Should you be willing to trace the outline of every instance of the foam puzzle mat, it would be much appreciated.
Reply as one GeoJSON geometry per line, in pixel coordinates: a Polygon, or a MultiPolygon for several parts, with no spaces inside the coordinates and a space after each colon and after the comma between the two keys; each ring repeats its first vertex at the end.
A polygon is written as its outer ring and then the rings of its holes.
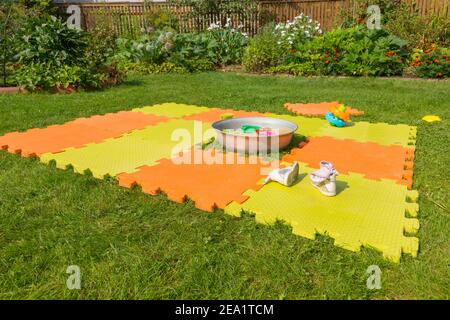
{"type": "Polygon", "coordinates": [[[291,150],[290,154],[284,156],[283,161],[291,162],[295,161],[304,162],[313,168],[317,168],[321,160],[326,159],[334,164],[339,170],[339,172],[344,173],[354,172],[364,174],[367,179],[390,179],[405,185],[411,190],[412,186],[414,148],[405,148],[399,145],[393,145],[387,146],[369,142],[363,143],[348,139],[342,140],[324,136],[322,137],[310,137],[307,142],[291,150]]]}
{"type": "Polygon", "coordinates": [[[374,142],[383,145],[400,145],[407,148],[415,146],[417,128],[411,126],[400,124],[395,125],[383,123],[371,123],[363,121],[354,122],[349,126],[344,129],[331,126],[325,119],[286,115],[270,114],[269,116],[280,118],[296,123],[300,128],[296,132],[308,137],[313,136],[327,136],[339,139],[349,139],[361,142],[374,142]]]}
{"type": "MultiPolygon", "coordinates": [[[[271,183],[266,185],[258,191],[249,190],[245,194],[250,198],[242,204],[233,202],[224,209],[226,213],[239,216],[242,210],[254,213],[256,221],[271,224],[278,220],[283,220],[292,226],[293,233],[313,240],[317,233],[328,235],[334,239],[336,245],[352,251],[359,251],[361,246],[370,247],[382,252],[385,258],[395,262],[399,261],[402,253],[408,253],[416,257],[418,249],[418,238],[404,235],[404,232],[415,233],[419,227],[419,222],[416,218],[418,209],[417,200],[417,191],[408,191],[406,187],[389,180],[378,181],[366,179],[358,174],[351,173],[347,175],[340,175],[337,183],[338,193],[336,197],[325,197],[313,188],[307,176],[303,174],[299,182],[290,188],[276,183],[271,183]],[[406,217],[406,213],[410,214],[411,218],[406,217]]],[[[300,171],[308,173],[313,170],[302,164],[300,171]]]]}
{"type": "Polygon", "coordinates": [[[263,186],[259,183],[264,177],[261,168],[265,166],[270,167],[273,163],[263,163],[260,158],[253,156],[246,157],[235,153],[229,153],[225,154],[214,149],[206,150],[197,147],[190,150],[186,154],[176,159],[162,159],[157,166],[142,166],[138,172],[130,174],[119,174],[118,179],[121,186],[130,187],[137,184],[141,186],[143,193],[156,194],[160,191],[165,192],[169,199],[178,202],[183,202],[185,198],[189,198],[195,202],[196,207],[206,211],[211,211],[215,208],[224,209],[226,205],[233,201],[241,203],[249,198],[242,193],[250,189],[257,190],[263,186]]]}
{"type": "MultiPolygon", "coordinates": [[[[312,116],[325,116],[326,113],[329,112],[330,108],[334,107],[338,107],[342,104],[336,100],[332,102],[310,103],[285,103],[284,107],[294,113],[299,115],[312,116]]],[[[363,115],[364,112],[354,108],[347,106],[347,113],[353,116],[363,115]]]]}
{"type": "Polygon", "coordinates": [[[334,128],[324,119],[288,115],[170,103],[164,103],[121,112],[76,119],[67,123],[6,134],[0,137],[0,148],[24,156],[36,156],[44,163],[55,162],[57,167],[63,169],[70,166],[78,173],[89,171],[97,178],[101,179],[108,175],[116,178],[121,186],[129,188],[139,184],[143,192],[153,195],[162,191],[173,201],[181,202],[190,198],[198,209],[209,211],[219,208],[232,215],[239,216],[243,210],[253,212],[258,222],[269,224],[281,219],[291,225],[293,233],[313,240],[317,233],[333,237],[336,245],[355,252],[363,246],[380,251],[386,259],[398,262],[404,252],[417,256],[419,242],[415,234],[419,228],[417,194],[412,188],[416,127],[381,123],[355,122],[347,128],[334,128]],[[216,135],[210,124],[221,119],[224,115],[236,117],[275,117],[291,121],[299,125],[297,134],[307,136],[307,143],[303,142],[279,159],[264,160],[254,155],[249,156],[200,147],[216,135]],[[325,197],[310,185],[307,173],[316,168],[321,160],[333,161],[340,172],[337,183],[338,193],[336,197],[325,197]],[[291,189],[275,183],[263,185],[262,181],[271,169],[294,162],[301,163],[300,180],[291,189]]]}

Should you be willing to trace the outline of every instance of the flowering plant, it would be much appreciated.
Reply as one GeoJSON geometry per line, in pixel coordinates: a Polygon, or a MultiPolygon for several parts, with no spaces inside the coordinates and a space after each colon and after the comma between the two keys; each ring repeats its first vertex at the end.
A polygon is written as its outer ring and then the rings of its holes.
{"type": "Polygon", "coordinates": [[[416,49],[412,57],[412,65],[414,74],[419,77],[426,78],[446,78],[450,77],[450,54],[442,50],[428,50],[424,51],[416,49]]]}
{"type": "Polygon", "coordinates": [[[218,62],[223,65],[235,64],[241,62],[244,53],[244,49],[248,42],[248,35],[242,31],[243,26],[241,24],[236,28],[233,27],[231,18],[227,18],[226,24],[222,27],[221,22],[212,23],[208,29],[207,33],[213,42],[216,44],[215,49],[218,62]]]}
{"type": "Polygon", "coordinates": [[[322,34],[320,23],[314,20],[308,16],[301,13],[300,15],[295,17],[293,21],[288,21],[285,23],[278,23],[275,27],[274,32],[279,38],[278,44],[286,48],[291,49],[296,45],[310,39],[314,36],[322,34]]]}

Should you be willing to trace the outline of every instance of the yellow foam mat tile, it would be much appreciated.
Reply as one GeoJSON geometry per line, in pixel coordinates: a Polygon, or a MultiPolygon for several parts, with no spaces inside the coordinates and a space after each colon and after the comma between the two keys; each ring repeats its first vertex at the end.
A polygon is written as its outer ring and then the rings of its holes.
{"type": "Polygon", "coordinates": [[[156,143],[168,143],[172,145],[174,141],[186,141],[189,146],[201,143],[210,139],[216,136],[216,131],[212,128],[210,123],[192,120],[174,119],[167,122],[154,126],[149,126],[143,129],[133,131],[123,136],[133,138],[137,138],[156,143]]]}
{"type": "Polygon", "coordinates": [[[169,117],[174,118],[179,118],[208,111],[211,108],[205,107],[192,105],[173,103],[165,103],[161,104],[157,104],[152,106],[144,106],[146,107],[132,109],[133,112],[141,112],[146,114],[150,114],[169,117]]]}
{"type": "Polygon", "coordinates": [[[101,179],[106,175],[115,176],[120,173],[131,173],[137,171],[138,168],[144,165],[151,166],[157,164],[157,161],[164,158],[171,158],[173,152],[178,152],[189,149],[193,145],[201,142],[205,132],[214,133],[209,129],[209,124],[203,124],[200,122],[176,119],[143,129],[134,131],[119,138],[106,140],[98,144],[90,144],[80,148],[70,148],[60,153],[51,153],[43,154],[40,159],[44,163],[48,163],[53,159],[56,163],[56,167],[64,169],[69,165],[73,166],[75,172],[82,173],[88,169],[92,172],[93,176],[101,179]],[[178,132],[174,136],[174,132],[178,132]]]}
{"type": "Polygon", "coordinates": [[[311,118],[299,116],[272,114],[272,116],[294,122],[299,126],[297,133],[306,136],[330,136],[339,139],[350,139],[362,142],[374,142],[383,145],[401,145],[405,147],[414,147],[416,139],[417,128],[415,127],[402,124],[393,125],[384,123],[371,123],[362,121],[354,122],[349,127],[339,128],[330,125],[326,120],[318,118],[311,118]]]}
{"type": "MultiPolygon", "coordinates": [[[[352,251],[359,251],[361,246],[373,248],[381,252],[386,259],[396,262],[400,260],[402,253],[408,253],[415,257],[418,251],[418,238],[404,235],[404,232],[413,233],[419,229],[419,223],[418,219],[407,217],[407,211],[411,217],[417,216],[418,207],[417,203],[407,201],[417,201],[417,191],[408,191],[405,186],[399,185],[390,180],[384,180],[378,181],[365,179],[362,175],[352,173],[338,176],[337,188],[339,193],[334,197],[323,196],[319,191],[312,186],[308,176],[304,173],[300,177],[299,182],[291,187],[286,187],[277,183],[271,182],[258,191],[249,190],[245,194],[250,198],[242,204],[234,202],[225,207],[225,212],[232,215],[240,216],[242,210],[253,212],[257,221],[262,223],[271,224],[278,220],[283,220],[292,226],[293,233],[314,240],[316,233],[328,235],[335,239],[336,245],[352,251]]],[[[311,173],[311,169],[301,163],[301,172],[311,173]]]]}

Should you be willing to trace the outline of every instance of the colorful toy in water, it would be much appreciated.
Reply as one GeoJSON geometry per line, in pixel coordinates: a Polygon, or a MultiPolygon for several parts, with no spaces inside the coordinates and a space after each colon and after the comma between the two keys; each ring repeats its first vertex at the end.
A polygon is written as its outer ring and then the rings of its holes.
{"type": "Polygon", "coordinates": [[[241,128],[237,129],[226,129],[222,131],[229,134],[252,136],[268,137],[276,135],[276,131],[275,131],[270,128],[264,128],[259,126],[253,125],[243,125],[241,128]]]}
{"type": "Polygon", "coordinates": [[[342,104],[338,107],[334,107],[330,108],[330,112],[326,112],[325,119],[332,125],[338,127],[344,127],[346,126],[348,121],[350,121],[350,115],[346,110],[347,108],[343,105],[342,104]]]}

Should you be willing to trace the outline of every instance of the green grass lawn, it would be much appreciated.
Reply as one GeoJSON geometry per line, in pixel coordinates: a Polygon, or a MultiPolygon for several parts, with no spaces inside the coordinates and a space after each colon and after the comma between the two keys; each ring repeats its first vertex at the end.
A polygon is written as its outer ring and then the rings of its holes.
{"type": "Polygon", "coordinates": [[[361,253],[353,253],[334,246],[331,238],[322,237],[313,241],[293,235],[287,225],[266,226],[256,223],[250,215],[235,219],[219,210],[211,214],[196,209],[192,203],[176,204],[166,199],[164,195],[152,197],[140,192],[119,187],[114,181],[99,180],[41,164],[35,159],[25,159],[0,150],[0,299],[60,298],[109,299],[240,299],[311,299],[363,299],[450,298],[449,240],[450,82],[365,79],[292,78],[242,75],[231,73],[205,73],[190,75],[133,76],[123,85],[103,91],[62,95],[41,94],[0,96],[0,135],[12,131],[63,123],[74,118],[123,110],[165,102],[174,102],[228,108],[288,113],[282,106],[285,102],[313,102],[338,100],[365,111],[365,115],[357,119],[374,122],[403,123],[418,126],[414,189],[420,190],[420,250],[417,259],[405,255],[400,264],[389,263],[373,250],[363,249],[361,253]],[[375,263],[382,269],[382,290],[368,290],[366,286],[367,268],[375,263]],[[68,265],[79,265],[82,273],[82,290],[67,290],[66,285],[68,265]],[[444,121],[437,123],[426,123],[419,120],[426,114],[439,114],[444,121]]]}

